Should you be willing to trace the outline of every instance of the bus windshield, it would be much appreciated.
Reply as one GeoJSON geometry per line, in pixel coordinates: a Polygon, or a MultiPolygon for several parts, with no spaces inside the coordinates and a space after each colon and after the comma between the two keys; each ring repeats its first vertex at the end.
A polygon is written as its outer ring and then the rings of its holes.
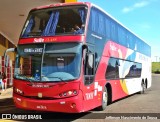
{"type": "Polygon", "coordinates": [[[56,43],[52,44],[44,44],[20,45],[18,46],[17,51],[18,52],[16,57],[15,68],[14,77],[17,79],[25,80],[33,82],[50,82],[69,81],[77,79],[80,75],[81,57],[82,53],[81,44],[75,43],[59,43],[55,44],[56,43]]]}
{"type": "Polygon", "coordinates": [[[87,7],[85,6],[70,6],[68,7],[58,7],[46,9],[35,10],[31,11],[26,22],[21,35],[22,38],[34,37],[47,36],[62,35],[83,34],[84,32],[84,30],[87,12],[87,7]]]}

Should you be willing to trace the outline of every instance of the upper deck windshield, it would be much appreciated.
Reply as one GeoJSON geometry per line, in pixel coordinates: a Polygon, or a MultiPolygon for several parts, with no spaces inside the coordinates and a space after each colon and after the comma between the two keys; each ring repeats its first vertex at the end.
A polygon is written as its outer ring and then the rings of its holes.
{"type": "Polygon", "coordinates": [[[78,43],[54,43],[50,44],[41,44],[23,45],[19,45],[17,49],[18,52],[16,57],[15,68],[14,77],[17,79],[25,80],[33,82],[37,81],[38,82],[59,82],[68,81],[76,79],[80,76],[81,57],[82,49],[82,45],[78,43]]]}
{"type": "Polygon", "coordinates": [[[68,35],[77,34],[83,34],[84,32],[85,23],[86,19],[87,11],[87,7],[85,6],[69,6],[67,7],[59,7],[44,9],[31,11],[23,29],[21,36],[23,38],[33,37],[48,36],[61,35],[65,35],[70,34],[68,35]]]}

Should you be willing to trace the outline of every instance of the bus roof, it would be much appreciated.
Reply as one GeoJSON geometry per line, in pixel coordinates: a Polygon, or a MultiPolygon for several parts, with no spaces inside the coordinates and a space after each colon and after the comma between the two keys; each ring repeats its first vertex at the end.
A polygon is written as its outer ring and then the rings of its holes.
{"type": "Polygon", "coordinates": [[[47,8],[58,7],[68,6],[77,5],[85,5],[89,6],[92,4],[88,2],[73,2],[71,3],[61,3],[53,4],[42,6],[37,7],[32,9],[33,10],[43,9],[47,8]]]}

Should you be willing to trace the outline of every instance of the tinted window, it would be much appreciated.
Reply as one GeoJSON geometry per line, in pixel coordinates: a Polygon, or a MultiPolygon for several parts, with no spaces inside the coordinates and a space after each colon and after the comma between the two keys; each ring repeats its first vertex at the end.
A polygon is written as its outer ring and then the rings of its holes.
{"type": "Polygon", "coordinates": [[[119,60],[114,58],[110,58],[107,69],[106,74],[106,78],[109,79],[119,79],[119,70],[118,65],[119,67],[119,60]]]}
{"type": "Polygon", "coordinates": [[[120,44],[124,46],[127,46],[126,33],[125,29],[121,28],[123,27],[118,27],[118,39],[120,44]]]}
{"type": "Polygon", "coordinates": [[[97,15],[97,11],[94,9],[92,9],[91,14],[91,20],[90,18],[91,22],[90,20],[91,24],[91,30],[95,32],[96,32],[96,27],[98,22],[98,18],[96,17],[97,15]]]}
{"type": "Polygon", "coordinates": [[[110,58],[108,64],[106,71],[106,79],[116,79],[131,78],[136,78],[141,76],[142,64],[140,63],[128,61],[114,58],[110,58]]]}
{"type": "Polygon", "coordinates": [[[105,20],[104,22],[104,17],[103,13],[99,12],[98,15],[99,21],[98,32],[99,34],[104,36],[105,34],[105,25],[104,27],[105,23],[104,25],[105,20]]]}
{"type": "Polygon", "coordinates": [[[109,38],[110,38],[110,30],[111,32],[110,26],[110,22],[109,18],[106,17],[105,21],[106,33],[106,37],[109,38]]]}
{"type": "Polygon", "coordinates": [[[134,45],[133,35],[130,33],[128,35],[128,40],[127,40],[129,43],[129,48],[133,50],[134,48],[135,43],[134,45]]]}
{"type": "Polygon", "coordinates": [[[132,64],[128,73],[125,77],[126,78],[131,78],[134,77],[132,78],[136,77],[140,77],[141,75],[142,65],[139,63],[133,63],[133,66],[132,64]]]}
{"type": "Polygon", "coordinates": [[[105,27],[105,21],[104,17],[105,17],[104,13],[94,8],[92,8],[91,11],[90,19],[89,28],[90,30],[101,36],[105,36],[106,29],[105,31],[106,28],[105,27]]]}
{"type": "Polygon", "coordinates": [[[113,21],[111,21],[111,39],[116,42],[117,42],[117,28],[115,27],[117,27],[115,22],[113,21]]]}

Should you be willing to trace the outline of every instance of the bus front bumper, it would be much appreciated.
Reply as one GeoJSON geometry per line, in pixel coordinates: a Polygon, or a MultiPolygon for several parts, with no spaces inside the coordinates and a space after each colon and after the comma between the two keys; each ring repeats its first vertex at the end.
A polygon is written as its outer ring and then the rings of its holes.
{"type": "Polygon", "coordinates": [[[14,93],[13,96],[14,102],[16,106],[17,107],[23,109],[33,110],[42,111],[51,111],[56,112],[73,113],[77,113],[84,112],[83,107],[82,101],[83,99],[81,91],[77,96],[67,98],[63,99],[49,100],[32,99],[24,97],[14,93]]]}

